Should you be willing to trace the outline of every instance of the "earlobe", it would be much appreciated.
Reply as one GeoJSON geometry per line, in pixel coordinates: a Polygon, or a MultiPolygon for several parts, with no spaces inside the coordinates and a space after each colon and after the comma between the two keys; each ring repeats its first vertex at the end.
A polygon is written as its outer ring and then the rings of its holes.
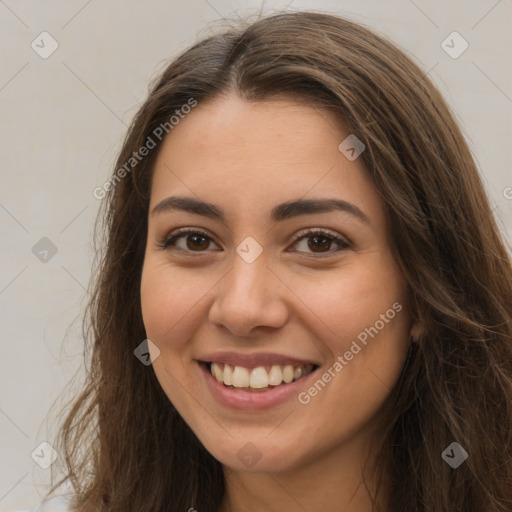
{"type": "Polygon", "coordinates": [[[422,330],[419,326],[415,323],[411,329],[410,332],[410,342],[413,343],[418,343],[420,334],[422,330]]]}

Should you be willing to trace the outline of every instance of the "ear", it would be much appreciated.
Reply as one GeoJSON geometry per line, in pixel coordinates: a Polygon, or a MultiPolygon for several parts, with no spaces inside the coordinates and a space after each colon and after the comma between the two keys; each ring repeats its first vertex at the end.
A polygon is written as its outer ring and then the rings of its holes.
{"type": "Polygon", "coordinates": [[[420,337],[424,334],[424,330],[421,325],[417,322],[414,322],[411,327],[410,329],[410,333],[411,341],[413,342],[417,342],[420,337]]]}

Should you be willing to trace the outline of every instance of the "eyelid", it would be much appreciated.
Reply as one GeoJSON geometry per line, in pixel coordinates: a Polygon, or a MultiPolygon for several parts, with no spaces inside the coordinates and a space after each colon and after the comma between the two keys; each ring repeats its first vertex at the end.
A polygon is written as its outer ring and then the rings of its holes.
{"type": "Polygon", "coordinates": [[[325,228],[317,227],[311,228],[304,228],[301,230],[292,238],[292,244],[305,235],[313,235],[317,233],[320,233],[335,240],[339,240],[347,244],[347,245],[351,243],[347,238],[329,229],[325,228]]]}
{"type": "MultiPolygon", "coordinates": [[[[328,229],[319,227],[308,227],[301,230],[295,234],[291,242],[292,246],[302,239],[306,239],[315,235],[320,234],[341,246],[337,250],[317,253],[307,253],[303,251],[290,251],[293,252],[303,254],[317,258],[328,257],[353,247],[353,243],[346,237],[328,229]]],[[[185,227],[183,228],[178,228],[163,238],[161,241],[157,242],[157,246],[163,250],[168,250],[172,246],[170,242],[182,236],[198,234],[210,239],[214,243],[216,243],[213,237],[204,230],[200,228],[195,228],[185,227]]],[[[210,251],[193,251],[177,249],[176,250],[195,256],[197,256],[210,251]]]]}

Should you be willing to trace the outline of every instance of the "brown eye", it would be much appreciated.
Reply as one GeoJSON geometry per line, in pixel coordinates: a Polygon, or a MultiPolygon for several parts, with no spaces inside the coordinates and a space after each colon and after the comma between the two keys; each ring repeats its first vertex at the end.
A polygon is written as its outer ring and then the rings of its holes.
{"type": "Polygon", "coordinates": [[[166,239],[158,245],[163,249],[176,248],[180,250],[192,252],[204,252],[210,245],[213,241],[211,237],[200,231],[188,230],[182,230],[166,239]],[[185,240],[185,244],[180,243],[182,238],[185,240]]]}
{"type": "Polygon", "coordinates": [[[329,255],[350,247],[352,245],[347,241],[342,239],[326,231],[317,229],[300,233],[293,244],[296,245],[300,242],[306,242],[305,247],[310,251],[292,251],[295,252],[307,252],[312,251],[309,253],[325,254],[329,255]],[[339,246],[338,250],[331,251],[331,249],[333,243],[339,246]]]}
{"type": "MultiPolygon", "coordinates": [[[[327,251],[331,246],[332,242],[332,240],[327,237],[323,236],[319,237],[312,237],[314,238],[309,237],[310,242],[308,243],[308,247],[312,249],[315,253],[318,249],[325,249],[326,247],[327,251]]],[[[322,250],[319,252],[323,252],[322,250]]]]}
{"type": "Polygon", "coordinates": [[[190,250],[197,249],[201,250],[207,248],[211,244],[206,237],[202,235],[198,234],[192,234],[186,236],[187,246],[190,250]]]}

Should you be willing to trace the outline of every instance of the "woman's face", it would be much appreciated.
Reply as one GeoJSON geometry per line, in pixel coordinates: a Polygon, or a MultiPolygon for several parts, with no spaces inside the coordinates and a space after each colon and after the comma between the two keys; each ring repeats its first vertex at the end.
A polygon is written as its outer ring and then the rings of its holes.
{"type": "Polygon", "coordinates": [[[147,335],[153,344],[153,368],[165,393],[208,451],[226,466],[243,471],[283,471],[296,469],[336,453],[360,451],[377,425],[378,411],[397,380],[406,358],[412,324],[407,301],[406,284],[390,251],[383,205],[354,147],[352,138],[343,130],[332,113],[290,101],[248,102],[232,96],[197,106],[173,128],[163,143],[154,169],[148,223],[148,234],[141,286],[142,313],[147,335]]]}

